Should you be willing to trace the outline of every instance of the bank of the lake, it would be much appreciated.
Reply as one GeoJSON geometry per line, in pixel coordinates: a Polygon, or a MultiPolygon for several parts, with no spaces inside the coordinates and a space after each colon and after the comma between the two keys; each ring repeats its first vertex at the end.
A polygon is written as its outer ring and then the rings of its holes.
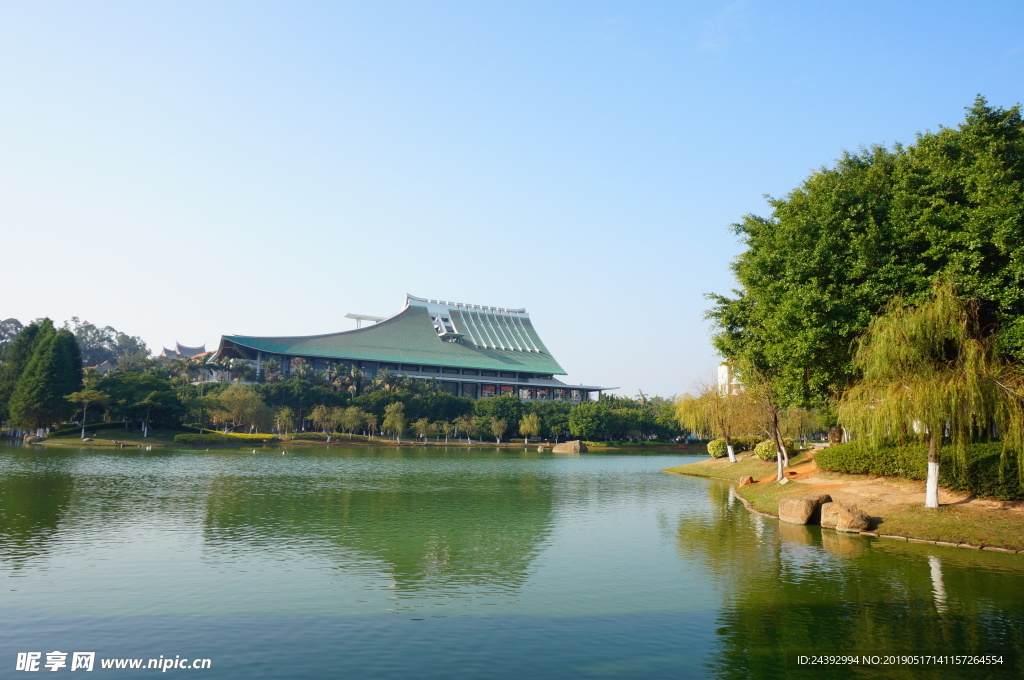
{"type": "Polygon", "coordinates": [[[924,508],[924,482],[867,475],[854,475],[818,470],[808,452],[793,458],[786,485],[775,482],[776,464],[762,461],[751,454],[742,454],[736,463],[730,463],[727,458],[711,459],[665,469],[666,472],[738,482],[748,476],[760,481],[735,488],[734,492],[755,511],[777,517],[779,501],[784,498],[800,498],[812,494],[827,493],[836,501],[853,504],[873,517],[878,526],[871,533],[886,538],[933,542],[990,550],[1024,552],[1024,503],[999,501],[974,497],[966,493],[941,489],[939,510],[924,508]]]}

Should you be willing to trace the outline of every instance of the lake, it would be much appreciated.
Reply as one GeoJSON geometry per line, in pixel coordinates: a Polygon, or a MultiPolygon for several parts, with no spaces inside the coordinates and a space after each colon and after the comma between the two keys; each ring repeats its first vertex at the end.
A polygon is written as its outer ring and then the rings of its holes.
{"type": "Polygon", "coordinates": [[[495,448],[367,447],[131,452],[27,447],[0,444],[0,666],[11,676],[20,652],[41,652],[40,673],[50,651],[66,652],[69,674],[73,652],[94,652],[98,677],[152,677],[156,670],[100,669],[100,659],[210,659],[210,669],[169,669],[166,675],[211,678],[950,678],[1024,677],[1024,557],[839,534],[752,516],[732,497],[727,483],[662,473],[661,469],[704,458],[679,455],[597,454],[570,456],[495,448]],[[859,663],[824,667],[799,662],[829,655],[856,655],[859,663]],[[937,654],[940,660],[903,659],[937,654]]]}

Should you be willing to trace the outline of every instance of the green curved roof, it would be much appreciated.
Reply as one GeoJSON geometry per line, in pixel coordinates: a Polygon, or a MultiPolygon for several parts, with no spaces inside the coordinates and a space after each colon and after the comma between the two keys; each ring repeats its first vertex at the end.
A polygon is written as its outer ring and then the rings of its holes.
{"type": "Polygon", "coordinates": [[[356,360],[565,375],[566,373],[543,344],[527,316],[517,314],[514,327],[506,329],[507,317],[502,314],[490,314],[487,337],[480,333],[464,337],[463,342],[451,342],[440,339],[426,307],[409,305],[401,312],[381,322],[365,328],[325,335],[281,337],[256,337],[236,335],[222,335],[220,352],[224,351],[229,343],[265,353],[347,360],[356,360]],[[507,344],[513,344],[513,333],[516,346],[526,346],[530,349],[507,349],[478,345],[473,340],[486,342],[486,338],[507,338],[507,344]]]}

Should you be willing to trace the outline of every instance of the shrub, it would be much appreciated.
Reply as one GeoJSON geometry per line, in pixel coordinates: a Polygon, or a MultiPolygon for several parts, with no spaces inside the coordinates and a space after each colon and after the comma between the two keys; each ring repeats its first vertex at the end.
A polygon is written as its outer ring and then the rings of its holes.
{"type": "MultiPolygon", "coordinates": [[[[966,465],[962,475],[958,475],[952,458],[954,454],[950,449],[944,449],[943,458],[945,462],[940,466],[940,485],[954,490],[967,491],[980,496],[991,496],[1001,500],[1024,500],[1024,487],[1019,480],[1015,452],[1007,452],[1005,462],[1001,461],[1002,443],[969,444],[965,453],[966,465]],[[1000,476],[1000,466],[1005,465],[1000,476]]],[[[921,443],[881,446],[871,446],[868,442],[856,441],[843,444],[835,444],[819,452],[814,460],[820,469],[856,474],[871,474],[885,476],[895,476],[924,481],[927,475],[927,446],[921,443]]]]}
{"type": "Polygon", "coordinates": [[[708,454],[713,458],[720,458],[728,456],[727,445],[724,439],[717,439],[710,441],[707,445],[708,454]]]}
{"type": "MultiPolygon", "coordinates": [[[[769,439],[759,442],[754,448],[754,452],[757,457],[764,461],[775,461],[777,457],[777,450],[774,440],[769,439]]],[[[793,455],[795,451],[793,440],[787,438],[783,438],[782,442],[789,454],[793,455]]]]}
{"type": "Polygon", "coordinates": [[[739,453],[754,450],[757,445],[761,442],[761,438],[756,436],[744,436],[742,437],[735,437],[730,441],[732,441],[735,453],[739,453]]]}
{"type": "Polygon", "coordinates": [[[755,455],[760,459],[764,461],[772,461],[776,460],[777,454],[775,443],[773,440],[765,440],[760,442],[755,446],[754,451],[755,455]]]}

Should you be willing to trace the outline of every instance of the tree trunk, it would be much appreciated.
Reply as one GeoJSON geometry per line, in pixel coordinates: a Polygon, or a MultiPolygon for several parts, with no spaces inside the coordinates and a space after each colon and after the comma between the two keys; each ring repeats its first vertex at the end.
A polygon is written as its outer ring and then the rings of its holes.
{"type": "Polygon", "coordinates": [[[731,464],[737,462],[735,455],[734,448],[731,443],[731,439],[727,436],[725,438],[727,449],[728,457],[731,464]]]}
{"type": "Polygon", "coordinates": [[[940,427],[930,428],[928,457],[928,470],[927,474],[925,507],[934,508],[939,508],[938,491],[938,486],[940,463],[940,453],[942,432],[940,427]]]}

